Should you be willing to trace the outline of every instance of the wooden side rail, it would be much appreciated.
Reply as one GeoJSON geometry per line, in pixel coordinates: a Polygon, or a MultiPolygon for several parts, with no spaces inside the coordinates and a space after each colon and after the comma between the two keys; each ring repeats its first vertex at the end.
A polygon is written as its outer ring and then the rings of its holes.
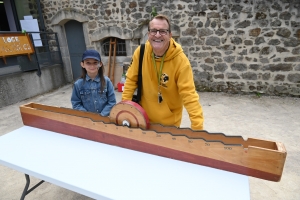
{"type": "MultiPolygon", "coordinates": [[[[280,181],[284,166],[287,153],[283,144],[276,141],[268,141],[260,139],[249,138],[245,140],[240,136],[227,136],[222,133],[210,133],[206,131],[194,131],[188,128],[180,128],[151,124],[148,129],[138,127],[134,128],[113,123],[117,120],[111,117],[102,117],[98,114],[39,104],[30,103],[25,105],[20,105],[20,110],[24,125],[27,125],[68,135],[113,145],[166,157],[233,172],[272,181],[280,181]]],[[[131,109],[131,106],[123,106],[124,109],[131,109]]],[[[119,113],[124,113],[124,111],[116,109],[119,113]]],[[[113,115],[118,117],[118,113],[113,115]]]]}

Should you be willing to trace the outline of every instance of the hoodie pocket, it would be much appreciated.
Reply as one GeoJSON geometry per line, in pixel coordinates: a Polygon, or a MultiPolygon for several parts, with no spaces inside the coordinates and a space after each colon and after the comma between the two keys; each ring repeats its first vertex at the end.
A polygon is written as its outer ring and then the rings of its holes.
{"type": "Polygon", "coordinates": [[[158,123],[165,125],[175,125],[175,121],[176,117],[172,111],[170,109],[166,101],[162,101],[161,103],[158,103],[158,99],[155,101],[151,100],[153,101],[146,100],[147,103],[146,104],[142,104],[142,106],[145,110],[151,122],[158,123]]]}

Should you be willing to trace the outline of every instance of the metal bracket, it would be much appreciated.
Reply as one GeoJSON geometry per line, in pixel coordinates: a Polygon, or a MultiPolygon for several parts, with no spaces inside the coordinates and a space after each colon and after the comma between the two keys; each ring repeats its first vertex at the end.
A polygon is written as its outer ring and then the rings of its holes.
{"type": "Polygon", "coordinates": [[[29,175],[25,174],[26,182],[26,184],[21,197],[20,200],[24,200],[26,195],[28,194],[44,182],[44,180],[41,181],[34,186],[30,189],[28,190],[30,183],[30,179],[29,175]]]}

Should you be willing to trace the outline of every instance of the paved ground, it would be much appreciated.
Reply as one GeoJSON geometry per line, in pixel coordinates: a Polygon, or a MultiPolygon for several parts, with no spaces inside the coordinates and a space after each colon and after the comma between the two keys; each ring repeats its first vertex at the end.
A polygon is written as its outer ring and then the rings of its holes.
{"type": "MultiPolygon", "coordinates": [[[[258,97],[254,95],[233,95],[221,93],[200,93],[201,98],[200,101],[203,107],[205,118],[205,130],[212,132],[222,132],[227,135],[241,135],[246,139],[249,137],[282,142],[286,147],[288,154],[282,178],[280,182],[272,182],[250,177],[249,179],[251,199],[256,200],[300,200],[300,144],[300,99],[288,97],[268,97],[266,96],[258,97]]],[[[67,85],[55,91],[5,107],[0,109],[0,136],[23,126],[19,110],[19,106],[28,102],[35,102],[49,105],[65,107],[71,107],[70,100],[72,85],[67,85]]],[[[0,200],[10,200],[19,199],[25,184],[25,179],[24,174],[0,165],[0,200]]],[[[48,200],[58,199],[67,200],[71,199],[82,200],[88,200],[89,198],[84,196],[48,183],[44,183],[27,196],[25,200],[39,200],[43,199],[48,200]]],[[[187,115],[185,111],[182,123],[182,127],[189,127],[190,123],[187,115]]],[[[31,186],[40,181],[34,178],[31,181],[31,186]]],[[[122,93],[116,92],[118,101],[119,101],[122,93]]]]}

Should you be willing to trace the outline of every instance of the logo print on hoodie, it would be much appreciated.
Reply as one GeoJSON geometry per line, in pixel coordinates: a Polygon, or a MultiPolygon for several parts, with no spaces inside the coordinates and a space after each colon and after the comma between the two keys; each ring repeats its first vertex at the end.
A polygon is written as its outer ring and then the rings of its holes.
{"type": "Polygon", "coordinates": [[[160,81],[162,86],[166,88],[167,88],[167,85],[165,84],[167,84],[169,80],[169,76],[165,73],[164,72],[161,76],[160,81]]]}

